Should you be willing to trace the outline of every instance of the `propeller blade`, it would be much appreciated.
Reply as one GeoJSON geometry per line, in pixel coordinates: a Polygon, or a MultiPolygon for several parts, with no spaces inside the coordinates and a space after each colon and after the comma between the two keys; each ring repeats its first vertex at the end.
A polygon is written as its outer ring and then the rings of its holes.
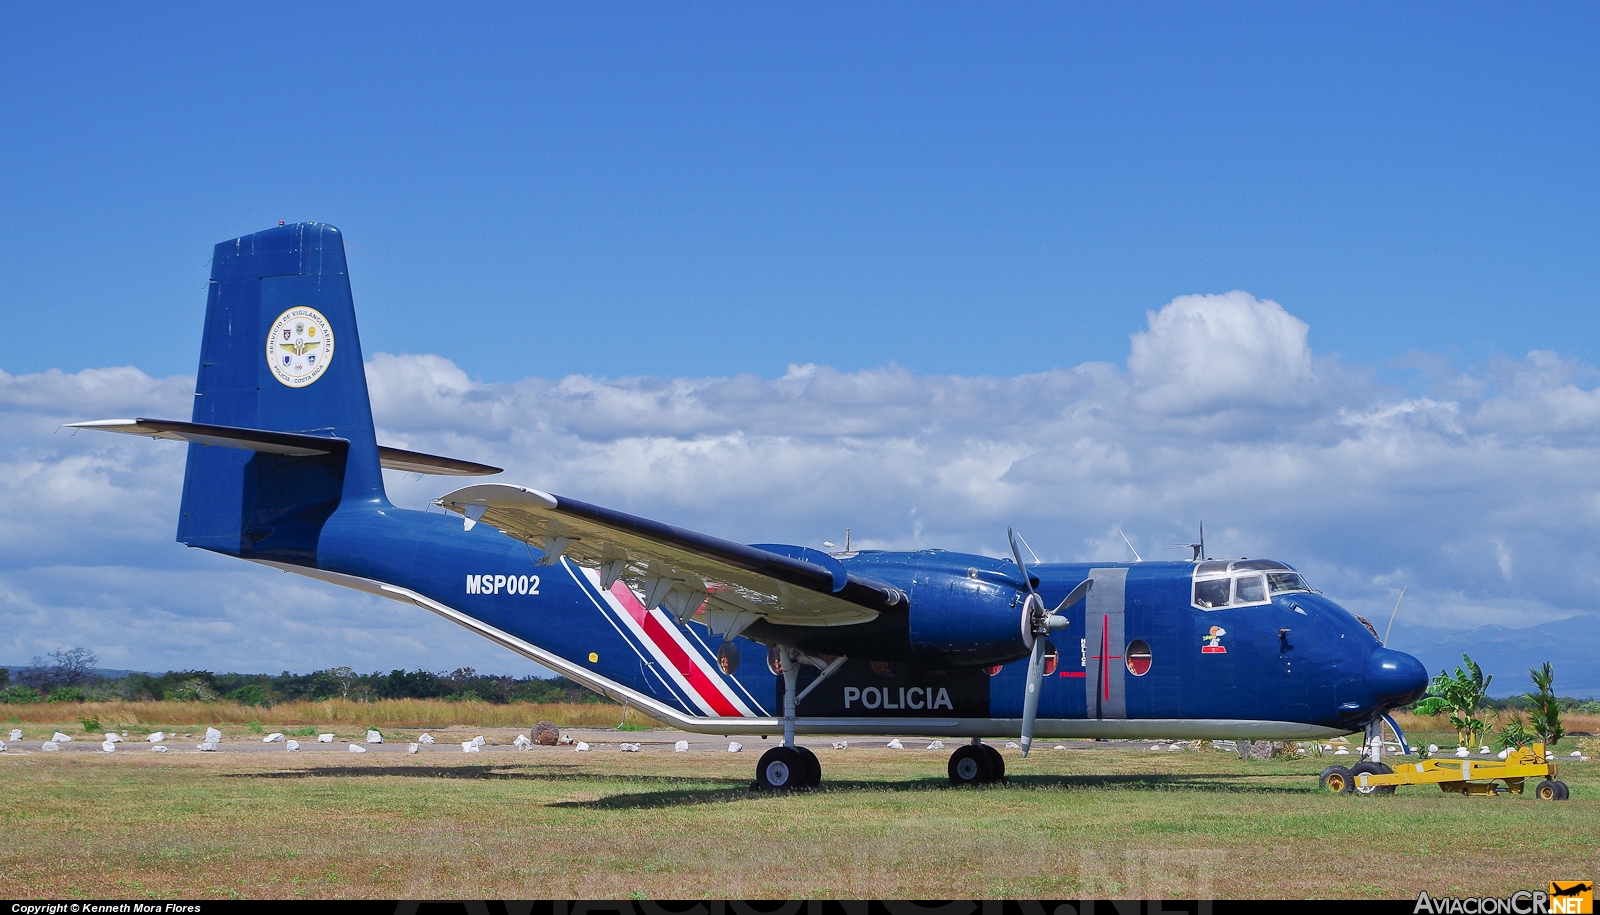
{"type": "Polygon", "coordinates": [[[1013,529],[1009,525],[1007,531],[1008,539],[1014,560],[1019,570],[1025,587],[1031,593],[1035,592],[1025,563],[1018,546],[1017,537],[1013,529]]]}
{"type": "Polygon", "coordinates": [[[1027,679],[1020,744],[1023,758],[1027,756],[1030,750],[1043,678],[1045,638],[1037,638],[1034,643],[1027,675],[1027,679]]]}
{"type": "Polygon", "coordinates": [[[1093,579],[1086,579],[1073,589],[1066,598],[1062,600],[1050,615],[1057,615],[1063,610],[1081,600],[1093,589],[1093,579]]]}

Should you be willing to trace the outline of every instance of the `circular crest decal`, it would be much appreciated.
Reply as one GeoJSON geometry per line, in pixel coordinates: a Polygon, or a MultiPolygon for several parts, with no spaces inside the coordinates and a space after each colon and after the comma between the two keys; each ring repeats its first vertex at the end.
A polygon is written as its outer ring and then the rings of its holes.
{"type": "Polygon", "coordinates": [[[297,388],[309,385],[321,376],[333,359],[334,339],[328,320],[318,311],[310,307],[298,306],[284,311],[272,324],[266,344],[267,360],[276,379],[286,386],[297,388]]]}

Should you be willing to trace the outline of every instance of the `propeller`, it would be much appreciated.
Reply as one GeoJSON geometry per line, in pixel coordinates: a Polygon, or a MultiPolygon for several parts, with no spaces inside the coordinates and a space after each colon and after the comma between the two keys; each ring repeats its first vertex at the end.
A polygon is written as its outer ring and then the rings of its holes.
{"type": "Polygon", "coordinates": [[[1093,579],[1086,579],[1078,585],[1051,611],[1045,612],[1044,605],[1034,586],[1018,547],[1018,538],[1014,531],[1008,526],[1008,538],[1014,559],[1028,593],[1025,602],[1025,613],[1028,621],[1027,632],[1032,644],[1025,691],[1021,746],[1023,758],[1027,756],[1030,748],[1042,685],[1046,636],[1053,630],[1065,628],[1068,623],[1067,619],[1059,615],[1061,611],[1085,597],[1093,587],[1093,579]]]}

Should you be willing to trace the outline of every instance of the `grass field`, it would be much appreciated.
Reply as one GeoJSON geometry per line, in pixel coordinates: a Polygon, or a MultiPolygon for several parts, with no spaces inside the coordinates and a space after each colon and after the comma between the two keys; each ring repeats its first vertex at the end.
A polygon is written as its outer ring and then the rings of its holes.
{"type": "MultiPolygon", "coordinates": [[[[448,701],[433,699],[397,699],[362,702],[340,699],[280,703],[270,707],[247,706],[228,701],[194,702],[172,701],[130,702],[47,703],[0,705],[0,717],[18,723],[70,726],[80,731],[79,718],[98,720],[103,726],[141,734],[187,726],[238,725],[256,724],[276,730],[294,726],[437,728],[455,725],[486,727],[529,727],[542,720],[562,726],[610,727],[623,721],[624,708],[610,703],[491,703],[479,701],[448,701]]],[[[626,711],[628,723],[651,725],[656,724],[637,710],[626,711]]]]}
{"type": "Polygon", "coordinates": [[[673,753],[656,744],[637,754],[616,752],[617,734],[594,733],[595,751],[490,749],[471,756],[441,745],[423,754],[120,753],[1,753],[0,883],[13,898],[30,897],[746,897],[812,896],[1021,897],[1397,897],[1496,894],[1600,874],[1593,829],[1600,818],[1600,762],[1563,767],[1573,800],[1546,804],[1525,797],[1467,798],[1407,787],[1391,798],[1336,797],[1318,793],[1315,776],[1327,759],[1243,762],[1217,750],[1157,753],[1131,745],[1071,741],[1023,760],[1008,750],[1009,786],[951,790],[944,776],[948,750],[822,749],[823,789],[777,797],[748,790],[760,740],[743,753],[673,753]]]}

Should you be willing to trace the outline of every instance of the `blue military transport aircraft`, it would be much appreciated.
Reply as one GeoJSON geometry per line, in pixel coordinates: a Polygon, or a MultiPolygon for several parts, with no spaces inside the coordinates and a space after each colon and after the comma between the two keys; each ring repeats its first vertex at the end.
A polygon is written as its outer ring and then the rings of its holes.
{"type": "Polygon", "coordinates": [[[981,739],[1019,735],[1024,757],[1034,737],[1320,739],[1371,728],[1387,711],[1419,698],[1429,679],[1417,659],[1383,647],[1370,626],[1318,592],[1286,563],[1260,559],[1162,562],[1025,563],[1013,535],[1009,560],[940,550],[825,552],[797,545],[736,543],[526,487],[489,483],[466,486],[435,500],[447,512],[399,509],[387,499],[380,468],[463,477],[499,473],[497,468],[377,444],[341,234],[331,226],[309,223],[274,227],[215,247],[192,419],[115,419],[74,425],[190,443],[177,538],[179,542],[426,608],[597,691],[684,730],[725,735],[783,735],[757,764],[757,785],[768,788],[814,787],[821,777],[817,757],[794,740],[797,734],[896,734],[966,739],[949,759],[951,781],[971,785],[1003,778],[1003,757],[981,739]]]}

